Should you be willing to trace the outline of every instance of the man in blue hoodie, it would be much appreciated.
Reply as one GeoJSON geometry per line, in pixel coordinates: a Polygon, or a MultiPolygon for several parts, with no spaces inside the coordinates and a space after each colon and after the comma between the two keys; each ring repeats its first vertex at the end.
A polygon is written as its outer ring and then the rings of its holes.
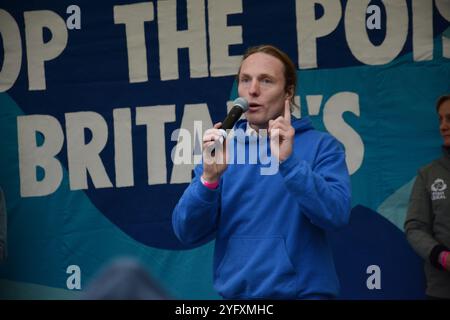
{"type": "Polygon", "coordinates": [[[244,56],[237,77],[239,95],[250,103],[245,119],[236,123],[235,130],[244,130],[246,139],[238,141],[228,139],[212,155],[208,150],[223,138],[220,128],[221,123],[206,131],[203,137],[203,164],[195,167],[195,176],[174,210],[172,220],[175,233],[182,242],[191,245],[201,245],[215,239],[214,268],[214,286],[218,293],[227,299],[314,299],[333,298],[338,295],[339,284],[326,231],[346,225],[349,220],[351,205],[350,181],[345,160],[345,153],[340,143],[329,134],[314,130],[308,118],[297,119],[291,116],[296,83],[296,68],[287,55],[273,46],[264,45],[249,49],[244,56]],[[261,160],[254,163],[239,163],[236,159],[241,151],[251,152],[252,137],[268,141],[267,148],[269,158],[280,164],[276,174],[263,175],[261,170],[264,165],[261,160]],[[227,148],[234,151],[227,159],[227,148]]]}

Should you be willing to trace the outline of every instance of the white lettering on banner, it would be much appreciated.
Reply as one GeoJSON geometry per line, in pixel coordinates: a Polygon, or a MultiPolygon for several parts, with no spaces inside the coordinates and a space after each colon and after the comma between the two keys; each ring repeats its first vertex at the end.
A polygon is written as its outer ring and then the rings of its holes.
{"type": "Polygon", "coordinates": [[[0,92],[3,92],[11,88],[15,82],[19,74],[21,68],[22,54],[22,48],[19,28],[15,20],[7,11],[0,9],[0,35],[3,41],[4,53],[3,60],[3,64],[0,69],[0,92]]]}
{"type": "Polygon", "coordinates": [[[70,184],[70,190],[88,189],[87,175],[88,171],[96,188],[103,188],[112,187],[112,184],[107,174],[100,157],[100,153],[104,148],[108,139],[108,128],[106,122],[102,116],[94,112],[75,112],[75,113],[65,113],[66,124],[67,142],[68,167],[70,184]],[[92,137],[86,145],[85,129],[90,130],[92,137]]]}
{"type": "Polygon", "coordinates": [[[165,143],[165,123],[175,121],[175,105],[168,105],[164,106],[142,107],[136,108],[136,125],[146,125],[147,129],[147,154],[148,176],[148,185],[163,184],[167,184],[167,177],[165,143]]]}
{"type": "MultiPolygon", "coordinates": [[[[209,77],[208,64],[205,6],[205,0],[192,0],[187,2],[187,22],[188,26],[186,30],[177,30],[177,1],[161,1],[157,3],[160,70],[160,79],[163,81],[179,79],[179,68],[178,49],[187,47],[189,54],[189,69],[191,78],[209,77]]],[[[230,56],[228,52],[229,45],[242,43],[242,26],[227,26],[227,15],[231,14],[242,13],[242,0],[225,1],[209,0],[208,12],[209,16],[209,37],[211,65],[209,67],[212,76],[223,76],[235,74],[239,65],[241,56],[230,56]]],[[[114,18],[116,24],[125,24],[126,32],[129,72],[130,83],[148,81],[144,22],[153,21],[153,3],[146,2],[129,5],[120,5],[114,6],[114,18]]]]}
{"type": "Polygon", "coordinates": [[[317,59],[317,39],[331,33],[336,29],[342,14],[342,9],[340,0],[296,0],[297,26],[297,32],[298,64],[301,69],[314,68],[318,68],[317,59]],[[315,18],[315,4],[320,4],[322,7],[324,12],[323,16],[318,19],[315,18]]]}
{"type": "MultiPolygon", "coordinates": [[[[435,0],[435,3],[438,10],[442,17],[443,17],[448,21],[450,21],[450,0],[435,0]]],[[[443,57],[448,58],[450,58],[450,37],[443,35],[442,36],[442,47],[443,57]]]]}
{"type": "Polygon", "coordinates": [[[240,44],[243,42],[242,35],[242,26],[227,26],[227,15],[239,13],[243,13],[242,2],[241,0],[230,0],[226,1],[220,0],[209,0],[208,3],[209,21],[210,59],[211,59],[210,72],[213,77],[233,75],[237,73],[237,69],[240,63],[242,56],[229,56],[228,51],[229,45],[236,44],[240,44]]]}
{"type": "Polygon", "coordinates": [[[343,114],[348,111],[360,117],[359,97],[356,93],[348,92],[340,92],[329,98],[324,107],[323,121],[326,129],[344,145],[346,152],[346,163],[350,174],[354,173],[359,169],[362,164],[364,156],[364,145],[362,139],[356,131],[343,120],[343,114]]]}
{"type": "Polygon", "coordinates": [[[402,49],[406,40],[408,32],[408,14],[406,2],[403,0],[383,0],[386,12],[386,35],[384,41],[379,45],[374,45],[369,38],[367,33],[365,21],[366,9],[371,0],[348,0],[346,8],[345,19],[345,33],[348,45],[356,59],[367,65],[377,65],[386,64],[390,62],[398,56],[402,49]]]}
{"type": "Polygon", "coordinates": [[[145,36],[144,23],[146,22],[153,21],[154,17],[153,10],[153,3],[149,2],[137,4],[114,6],[114,20],[115,24],[125,24],[128,59],[129,75],[129,79],[130,83],[145,82],[148,80],[147,65],[147,54],[145,42],[145,36]]]}
{"type": "Polygon", "coordinates": [[[56,191],[60,184],[63,176],[61,163],[55,157],[60,151],[63,145],[64,139],[64,134],[60,124],[56,118],[48,115],[27,115],[17,117],[18,141],[19,164],[20,192],[22,197],[41,196],[46,196],[56,191]],[[38,167],[44,170],[45,173],[44,178],[38,181],[36,172],[38,167]],[[38,132],[43,141],[38,141],[37,136],[38,132]]]}
{"type": "MultiPolygon", "coordinates": [[[[408,6],[404,0],[382,0],[386,13],[386,35],[382,44],[374,46],[368,37],[366,28],[378,28],[376,12],[366,22],[366,14],[373,5],[369,6],[370,0],[350,0],[346,3],[344,22],[347,44],[355,58],[366,65],[379,65],[389,63],[399,55],[406,41],[408,34],[408,6]]],[[[337,0],[296,0],[298,64],[300,69],[317,68],[317,39],[331,34],[336,28],[342,16],[341,2],[337,0]],[[324,14],[316,20],[315,13],[315,5],[321,5],[324,14]]],[[[413,40],[413,61],[432,60],[433,44],[433,6],[432,1],[412,0],[413,24],[412,32],[413,40]]],[[[450,0],[435,0],[438,11],[445,20],[450,21],[450,0]]],[[[450,59],[450,39],[442,35],[442,56],[450,59]]]]}
{"type": "MultiPolygon", "coordinates": [[[[177,1],[144,2],[133,4],[113,6],[114,24],[125,24],[125,38],[127,49],[129,83],[148,82],[148,67],[146,43],[145,22],[157,23],[158,27],[150,30],[158,30],[160,70],[160,77],[162,81],[179,79],[179,67],[178,50],[186,47],[189,51],[190,78],[215,77],[231,75],[237,72],[241,56],[229,56],[229,46],[243,43],[242,26],[227,26],[227,15],[244,13],[242,0],[221,1],[217,0],[191,0],[187,2],[187,30],[177,30],[177,1]],[[209,37],[206,31],[206,21],[208,17],[209,37]],[[159,21],[155,21],[155,7],[159,21]],[[209,56],[207,48],[209,43],[209,56]]],[[[344,14],[344,29],[348,47],[356,59],[367,65],[379,65],[389,63],[399,55],[408,37],[408,7],[405,0],[383,0],[386,16],[386,32],[385,40],[379,45],[373,45],[367,34],[367,29],[380,29],[379,6],[370,5],[370,0],[347,0],[344,13],[340,0],[295,0],[298,65],[300,69],[318,68],[317,40],[334,33],[344,14]],[[323,15],[316,18],[315,5],[322,7],[323,15]],[[366,19],[366,15],[370,12],[374,13],[366,19]]],[[[49,62],[59,56],[66,47],[68,39],[67,29],[81,29],[81,12],[77,6],[69,6],[66,13],[73,12],[66,22],[55,12],[47,10],[28,11],[24,12],[25,28],[25,42],[27,55],[29,90],[46,90],[45,62],[49,62]],[[52,36],[48,43],[43,40],[43,28],[49,29],[52,36]]],[[[435,0],[435,12],[432,1],[412,0],[412,30],[413,47],[412,51],[414,62],[433,59],[433,16],[439,13],[445,20],[450,21],[450,0],[435,0]]],[[[0,93],[9,90],[17,80],[21,68],[22,52],[20,30],[16,21],[6,10],[0,8],[0,34],[3,44],[3,64],[0,73],[0,93]]],[[[450,58],[450,38],[442,34],[442,57],[450,58]]]]}
{"type": "Polygon", "coordinates": [[[299,107],[298,108],[294,108],[292,115],[293,115],[298,118],[301,118],[301,103],[300,96],[296,95],[294,98],[295,105],[299,107]]]}
{"type": "Polygon", "coordinates": [[[187,132],[182,130],[177,133],[172,134],[171,139],[178,142],[176,146],[173,150],[172,158],[176,157],[180,164],[174,165],[171,178],[171,184],[182,183],[189,183],[192,179],[192,171],[194,167],[194,163],[199,163],[201,156],[201,149],[203,133],[202,129],[205,130],[213,126],[207,104],[189,104],[185,106],[180,130],[181,129],[187,130],[187,132]],[[181,161],[181,158],[190,160],[187,162],[181,161]],[[194,125],[197,123],[201,123],[203,127],[194,125]],[[189,150],[185,150],[189,143],[190,146],[189,150]]]}
{"type": "MultiPolygon", "coordinates": [[[[57,119],[47,115],[27,115],[17,117],[20,182],[21,197],[44,196],[56,191],[60,185],[63,177],[62,166],[57,157],[61,150],[64,142],[64,132],[57,119]],[[41,168],[44,173],[44,178],[38,180],[36,169],[41,168]]],[[[92,180],[94,188],[111,188],[113,185],[105,169],[101,156],[109,137],[106,120],[98,113],[90,111],[65,113],[65,120],[69,184],[71,190],[88,189],[88,172],[92,180]],[[85,131],[90,131],[90,140],[86,142],[85,131]]],[[[213,126],[207,104],[185,104],[180,130],[171,133],[171,141],[178,141],[171,153],[173,163],[170,184],[189,183],[192,178],[192,170],[202,159],[201,146],[203,131],[213,126]]],[[[148,185],[167,184],[167,168],[165,123],[176,122],[175,105],[136,107],[136,126],[145,125],[147,142],[147,161],[148,185]]],[[[329,98],[324,107],[323,120],[326,129],[338,139],[345,146],[347,167],[352,175],[361,167],[364,155],[364,144],[358,133],[347,124],[341,115],[348,111],[359,117],[359,96],[354,92],[339,92],[329,98]]],[[[130,108],[113,109],[114,162],[116,178],[115,187],[134,187],[132,128],[130,108]]],[[[306,102],[314,104],[307,107],[312,116],[319,114],[322,95],[306,96],[306,102]]],[[[260,162],[271,166],[263,169],[261,175],[269,175],[278,171],[278,165],[269,160],[266,154],[261,154],[260,162]]],[[[245,163],[245,155],[237,154],[237,163],[245,163]]],[[[249,158],[252,163],[257,162],[254,154],[249,158]]]]}
{"type": "Polygon", "coordinates": [[[44,62],[49,61],[59,56],[63,51],[67,45],[68,37],[65,21],[59,15],[52,11],[44,10],[40,11],[32,11],[24,12],[25,26],[26,46],[28,66],[29,90],[46,90],[46,84],[44,62]],[[44,42],[43,35],[44,28],[47,28],[52,34],[51,40],[44,42]]]}
{"type": "Polygon", "coordinates": [[[322,95],[307,95],[306,98],[308,111],[309,115],[317,115],[320,113],[320,109],[323,97],[322,95]]]}
{"type": "Polygon", "coordinates": [[[412,7],[413,17],[412,21],[414,30],[412,42],[413,46],[413,57],[414,61],[418,61],[431,60],[433,57],[433,24],[433,1],[412,0],[412,7]]]}
{"type": "Polygon", "coordinates": [[[177,31],[176,5],[177,1],[158,1],[158,8],[159,51],[161,80],[171,80],[179,78],[178,67],[178,48],[189,48],[189,69],[191,78],[199,78],[208,76],[208,66],[206,42],[205,5],[204,0],[191,0],[187,2],[187,18],[188,30],[177,31]]]}
{"type": "Polygon", "coordinates": [[[113,109],[114,129],[115,172],[116,180],[116,187],[128,187],[134,185],[133,162],[132,134],[131,129],[131,112],[130,108],[125,108],[121,109],[113,109]]]}

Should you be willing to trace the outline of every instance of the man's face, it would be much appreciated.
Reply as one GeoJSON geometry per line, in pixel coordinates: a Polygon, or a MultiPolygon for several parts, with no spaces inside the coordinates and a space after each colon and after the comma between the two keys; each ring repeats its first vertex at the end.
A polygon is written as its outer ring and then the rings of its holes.
{"type": "Polygon", "coordinates": [[[441,104],[441,105],[439,109],[439,113],[440,131],[442,138],[443,138],[444,146],[449,147],[450,147],[450,100],[448,100],[441,104]]]}
{"type": "Polygon", "coordinates": [[[284,64],[278,59],[268,54],[258,52],[251,55],[242,62],[240,71],[238,89],[239,96],[247,99],[249,106],[246,116],[249,123],[254,129],[260,129],[267,128],[269,120],[274,119],[281,115],[284,110],[284,101],[291,96],[285,90],[284,64]]]}

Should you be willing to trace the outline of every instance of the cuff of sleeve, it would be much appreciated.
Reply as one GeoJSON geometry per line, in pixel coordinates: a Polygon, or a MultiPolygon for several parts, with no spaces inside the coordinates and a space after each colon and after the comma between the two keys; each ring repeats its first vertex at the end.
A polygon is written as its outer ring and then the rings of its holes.
{"type": "Polygon", "coordinates": [[[436,268],[441,270],[445,270],[443,266],[440,264],[439,260],[439,256],[441,252],[450,250],[445,246],[440,244],[439,244],[435,246],[434,246],[430,253],[429,258],[430,261],[432,265],[436,268]]]}
{"type": "Polygon", "coordinates": [[[282,176],[287,177],[289,173],[291,173],[293,172],[295,167],[302,161],[298,156],[298,155],[293,152],[295,151],[292,151],[291,155],[286,159],[280,163],[279,169],[282,176]]]}
{"type": "Polygon", "coordinates": [[[213,203],[217,201],[221,187],[221,183],[216,189],[211,189],[207,187],[198,179],[197,183],[196,184],[196,194],[199,198],[202,201],[206,203],[213,203]]]}

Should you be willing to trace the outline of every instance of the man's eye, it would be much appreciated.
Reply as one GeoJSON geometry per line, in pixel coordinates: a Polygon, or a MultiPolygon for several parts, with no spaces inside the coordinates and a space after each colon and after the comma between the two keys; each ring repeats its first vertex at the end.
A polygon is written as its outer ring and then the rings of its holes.
{"type": "Polygon", "coordinates": [[[263,82],[261,83],[268,84],[272,83],[272,80],[268,78],[265,78],[261,81],[263,82]]]}
{"type": "Polygon", "coordinates": [[[241,83],[245,83],[249,82],[249,79],[247,78],[241,78],[240,81],[241,83]]]}

